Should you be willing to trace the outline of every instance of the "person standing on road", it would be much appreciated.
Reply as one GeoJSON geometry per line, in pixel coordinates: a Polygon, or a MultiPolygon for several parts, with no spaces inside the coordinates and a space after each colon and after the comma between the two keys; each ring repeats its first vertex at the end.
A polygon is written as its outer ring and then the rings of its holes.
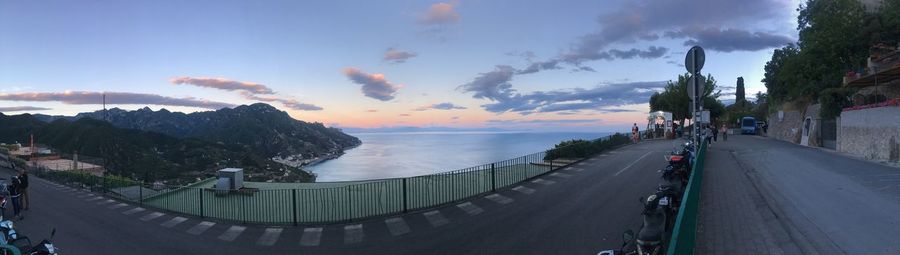
{"type": "Polygon", "coordinates": [[[24,218],[20,214],[20,210],[21,206],[20,202],[21,196],[20,192],[21,186],[21,182],[17,176],[13,175],[11,178],[11,183],[8,187],[9,195],[12,199],[14,214],[13,218],[20,220],[24,218]]]}
{"type": "Polygon", "coordinates": [[[728,134],[728,130],[726,124],[724,124],[721,126],[721,130],[723,137],[723,141],[727,141],[728,134]]]}
{"type": "Polygon", "coordinates": [[[28,189],[29,183],[27,171],[26,169],[21,169],[23,170],[20,170],[19,178],[21,185],[21,199],[22,209],[24,210],[28,210],[29,208],[29,202],[28,189]]]}
{"type": "Polygon", "coordinates": [[[715,128],[716,125],[714,124],[710,124],[709,128],[711,132],[713,137],[713,141],[717,141],[718,133],[716,129],[715,128]]]}
{"type": "Polygon", "coordinates": [[[632,137],[633,143],[637,143],[639,138],[639,129],[635,122],[632,128],[632,137]]]}

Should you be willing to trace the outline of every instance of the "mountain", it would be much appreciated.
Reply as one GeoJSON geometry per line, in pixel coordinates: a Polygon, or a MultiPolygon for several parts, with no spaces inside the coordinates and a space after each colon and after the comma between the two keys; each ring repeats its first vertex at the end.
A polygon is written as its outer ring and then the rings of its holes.
{"type": "Polygon", "coordinates": [[[189,182],[198,178],[212,177],[218,169],[226,167],[240,167],[246,170],[248,179],[260,181],[270,180],[285,181],[312,181],[315,177],[311,174],[296,168],[278,163],[269,157],[261,154],[245,146],[236,146],[206,141],[195,138],[181,138],[155,132],[118,128],[109,123],[89,118],[81,118],[73,121],[63,118],[59,118],[49,123],[29,114],[9,116],[0,114],[0,141],[10,143],[16,141],[23,142],[28,140],[31,133],[38,143],[47,145],[58,151],[69,153],[77,151],[80,155],[90,155],[94,157],[100,157],[109,173],[147,181],[168,180],[177,183],[189,182]]]}
{"type": "Polygon", "coordinates": [[[154,111],[146,107],[135,111],[128,111],[116,108],[86,113],[81,113],[73,117],[57,116],[39,116],[43,121],[52,121],[60,119],[78,119],[89,118],[106,121],[119,128],[156,132],[178,138],[193,138],[209,142],[222,144],[231,147],[243,147],[265,157],[294,157],[302,159],[312,159],[342,154],[344,149],[359,145],[361,141],[357,138],[343,133],[340,129],[326,127],[320,123],[310,123],[294,119],[285,112],[263,103],[259,103],[212,111],[189,113],[171,112],[165,109],[154,111]]]}

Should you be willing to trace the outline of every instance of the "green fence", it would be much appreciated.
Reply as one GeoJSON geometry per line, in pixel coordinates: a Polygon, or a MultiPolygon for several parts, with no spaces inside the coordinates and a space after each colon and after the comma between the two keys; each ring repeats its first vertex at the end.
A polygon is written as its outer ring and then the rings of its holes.
{"type": "Polygon", "coordinates": [[[697,217],[699,206],[700,195],[702,188],[703,175],[707,145],[705,140],[701,145],[697,155],[684,196],[682,200],[683,201],[678,213],[672,237],[667,250],[667,255],[684,254],[693,254],[696,233],[697,217]]]}
{"type": "MultiPolygon", "coordinates": [[[[417,210],[455,202],[508,187],[578,161],[571,158],[547,157],[547,152],[539,152],[511,159],[458,170],[414,177],[345,182],[305,183],[273,183],[245,182],[244,189],[231,191],[214,189],[215,179],[208,179],[187,186],[177,187],[101,177],[79,172],[37,170],[38,175],[47,179],[74,185],[104,193],[117,198],[168,211],[226,220],[250,223],[295,225],[299,224],[340,222],[417,210]]],[[[604,150],[630,142],[626,135],[617,134],[590,141],[593,146],[589,154],[580,156],[592,156],[604,150]]],[[[555,152],[568,151],[568,148],[554,148],[555,152]]]]}

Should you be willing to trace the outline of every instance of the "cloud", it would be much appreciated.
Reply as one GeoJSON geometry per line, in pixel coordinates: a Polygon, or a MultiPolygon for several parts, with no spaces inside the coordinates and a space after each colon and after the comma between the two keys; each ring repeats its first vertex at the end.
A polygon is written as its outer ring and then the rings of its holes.
{"type": "Polygon", "coordinates": [[[397,116],[404,117],[409,117],[412,115],[408,114],[404,113],[405,114],[400,114],[397,116]]]}
{"type": "Polygon", "coordinates": [[[394,98],[396,93],[403,85],[396,85],[391,83],[386,80],[383,74],[368,74],[363,72],[356,68],[348,67],[343,70],[343,72],[352,82],[363,85],[361,90],[365,96],[384,101],[388,101],[394,98]]]}
{"type": "Polygon", "coordinates": [[[247,99],[265,102],[278,102],[287,107],[291,109],[303,111],[316,111],[323,110],[323,108],[312,104],[304,103],[300,102],[295,99],[286,98],[282,97],[261,95],[257,95],[247,92],[242,92],[241,95],[247,99]]]}
{"type": "Polygon", "coordinates": [[[170,80],[171,83],[176,85],[185,84],[231,91],[245,91],[257,94],[274,94],[274,91],[265,85],[256,83],[236,81],[222,78],[192,77],[188,77],[177,77],[170,80]]]}
{"type": "Polygon", "coordinates": [[[5,94],[0,94],[0,100],[5,101],[58,102],[75,105],[96,104],[102,104],[102,100],[103,94],[105,94],[107,104],[120,105],[152,105],[192,107],[210,109],[217,109],[234,107],[234,104],[206,100],[190,97],[176,98],[152,94],[120,92],[105,92],[67,91],[62,93],[56,92],[11,93],[5,94]]]}
{"type": "Polygon", "coordinates": [[[392,47],[387,49],[383,57],[383,61],[396,64],[403,63],[409,59],[417,56],[417,54],[413,52],[409,52],[396,49],[392,47]]]}
{"type": "Polygon", "coordinates": [[[426,13],[420,18],[420,23],[428,25],[439,25],[452,24],[458,22],[460,18],[459,14],[455,11],[455,7],[453,4],[441,2],[431,5],[426,13]]]}
{"type": "Polygon", "coordinates": [[[0,112],[10,112],[29,111],[36,111],[53,110],[50,108],[39,107],[29,106],[15,106],[11,107],[0,107],[0,112]]]}
{"type": "Polygon", "coordinates": [[[494,71],[481,74],[471,82],[459,86],[458,89],[464,92],[472,92],[475,99],[489,99],[492,103],[481,105],[485,110],[496,113],[513,112],[525,115],[537,112],[553,112],[587,110],[600,110],[615,111],[607,107],[613,107],[646,102],[653,93],[662,89],[666,85],[666,81],[618,83],[612,84],[602,84],[590,89],[576,88],[567,90],[539,91],[527,93],[520,93],[512,88],[511,80],[514,70],[507,66],[497,66],[494,71]]]}
{"type": "Polygon", "coordinates": [[[486,120],[486,124],[492,125],[497,124],[573,124],[596,123],[602,121],[601,119],[544,119],[516,120],[507,120],[494,119],[490,120],[486,120]]]}
{"type": "Polygon", "coordinates": [[[378,110],[372,109],[368,110],[365,112],[373,113],[378,112],[378,110]]]}
{"type": "Polygon", "coordinates": [[[424,106],[414,109],[414,111],[424,111],[432,109],[441,110],[447,110],[464,109],[468,109],[465,107],[456,105],[452,103],[446,102],[445,103],[441,103],[428,105],[424,106]]]}
{"type": "Polygon", "coordinates": [[[562,69],[561,64],[570,64],[575,66],[575,71],[594,71],[594,69],[583,65],[584,61],[603,60],[630,59],[638,57],[644,59],[650,59],[661,58],[668,52],[669,48],[658,46],[650,46],[645,50],[634,48],[627,50],[611,49],[611,50],[581,54],[570,53],[559,57],[542,61],[533,62],[515,74],[528,74],[546,70],[562,69]]]}
{"type": "Polygon", "coordinates": [[[457,116],[454,116],[450,118],[453,120],[457,120],[461,117],[457,116]]]}
{"type": "Polygon", "coordinates": [[[780,47],[795,41],[795,40],[787,36],[763,32],[751,32],[746,30],[727,28],[729,29],[715,28],[695,29],[687,32],[680,31],[688,37],[693,38],[684,42],[684,46],[701,45],[705,49],[722,52],[743,51],[755,51],[780,47]]]}

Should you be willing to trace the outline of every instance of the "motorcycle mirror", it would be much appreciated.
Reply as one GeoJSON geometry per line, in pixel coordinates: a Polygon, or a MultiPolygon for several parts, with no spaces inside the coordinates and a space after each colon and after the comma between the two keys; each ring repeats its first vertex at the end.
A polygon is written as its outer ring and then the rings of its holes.
{"type": "Polygon", "coordinates": [[[55,235],[56,231],[56,228],[53,228],[51,232],[50,239],[52,240],[55,235]]]}
{"type": "Polygon", "coordinates": [[[625,244],[632,242],[634,238],[634,233],[631,229],[627,229],[629,230],[624,231],[623,236],[623,240],[625,244]]]}

